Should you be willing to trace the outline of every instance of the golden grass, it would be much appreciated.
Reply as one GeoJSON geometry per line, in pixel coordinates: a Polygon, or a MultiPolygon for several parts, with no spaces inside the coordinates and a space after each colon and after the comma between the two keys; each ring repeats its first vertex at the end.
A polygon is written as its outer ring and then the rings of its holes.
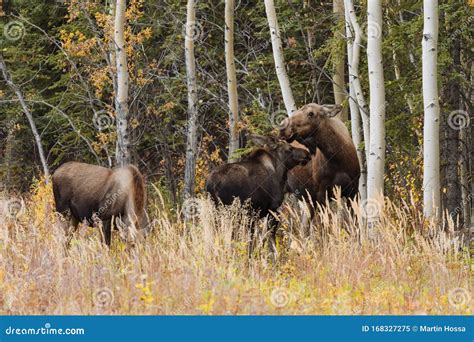
{"type": "Polygon", "coordinates": [[[215,209],[208,200],[202,199],[185,208],[196,216],[186,224],[177,210],[163,209],[163,202],[156,191],[150,197],[149,212],[153,219],[151,234],[131,248],[115,234],[111,251],[101,244],[98,230],[83,226],[73,239],[69,248],[64,247],[65,238],[60,218],[51,210],[52,202],[50,187],[39,185],[25,201],[24,209],[12,217],[4,216],[0,228],[0,314],[241,314],[472,314],[470,261],[468,253],[452,235],[444,232],[432,222],[424,222],[421,214],[410,205],[396,206],[387,200],[375,238],[368,239],[359,206],[354,205],[355,217],[350,224],[332,209],[320,210],[307,234],[301,223],[299,211],[288,203],[284,212],[279,236],[277,261],[273,262],[268,250],[264,245],[266,233],[260,224],[256,238],[258,247],[250,260],[247,253],[249,221],[256,220],[240,205],[215,209]]]}

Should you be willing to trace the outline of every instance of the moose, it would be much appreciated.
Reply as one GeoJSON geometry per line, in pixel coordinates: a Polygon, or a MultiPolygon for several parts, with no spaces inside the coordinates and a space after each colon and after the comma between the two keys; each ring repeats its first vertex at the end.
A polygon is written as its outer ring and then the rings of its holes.
{"type": "Polygon", "coordinates": [[[67,162],[59,167],[54,173],[52,179],[54,197],[57,211],[66,216],[70,211],[72,232],[76,231],[79,223],[85,220],[90,224],[95,224],[97,220],[102,220],[102,233],[105,244],[110,247],[111,241],[112,219],[117,218],[125,226],[134,231],[142,226],[145,221],[146,188],[143,176],[135,166],[129,165],[113,169],[79,162],[67,162]]]}
{"type": "Polygon", "coordinates": [[[257,212],[261,218],[268,217],[269,227],[271,231],[272,246],[274,246],[277,227],[272,217],[269,213],[278,209],[284,200],[284,192],[288,171],[298,165],[304,165],[310,160],[311,156],[309,152],[303,149],[293,147],[288,143],[275,137],[251,136],[251,140],[259,147],[242,161],[222,165],[211,171],[206,181],[206,190],[216,203],[220,201],[225,205],[230,205],[236,197],[242,202],[249,200],[251,208],[257,212]]]}
{"type": "Polygon", "coordinates": [[[357,196],[360,173],[360,166],[355,146],[347,129],[343,122],[335,117],[343,108],[339,105],[321,105],[313,103],[304,106],[295,112],[291,117],[284,120],[281,124],[280,137],[289,142],[297,142],[307,147],[312,155],[311,162],[303,166],[297,166],[288,173],[287,190],[298,195],[299,198],[304,197],[310,203],[322,203],[333,196],[333,189],[337,186],[341,187],[342,196],[352,200],[357,196]]]}

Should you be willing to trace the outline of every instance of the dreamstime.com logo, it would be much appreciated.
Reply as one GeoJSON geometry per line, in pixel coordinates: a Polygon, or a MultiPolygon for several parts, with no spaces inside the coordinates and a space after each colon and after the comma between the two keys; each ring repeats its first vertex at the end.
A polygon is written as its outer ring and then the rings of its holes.
{"type": "Polygon", "coordinates": [[[202,26],[199,22],[195,21],[190,21],[192,22],[185,23],[183,26],[182,30],[185,37],[194,41],[197,41],[201,39],[203,35],[203,28],[202,26]]]}
{"type": "Polygon", "coordinates": [[[93,302],[95,306],[102,308],[108,307],[112,306],[112,305],[114,301],[114,295],[113,291],[107,288],[102,288],[97,290],[96,290],[93,295],[93,302]]]}
{"type": "Polygon", "coordinates": [[[455,130],[460,130],[468,128],[470,124],[470,117],[468,112],[463,110],[456,110],[452,112],[451,112],[448,116],[447,122],[449,127],[455,130]]]}
{"type": "Polygon", "coordinates": [[[12,219],[16,219],[23,214],[24,214],[25,210],[25,205],[22,199],[18,198],[12,198],[10,199],[4,203],[4,207],[3,212],[4,213],[6,217],[8,217],[12,219]]]}
{"type": "Polygon", "coordinates": [[[278,308],[282,308],[286,306],[290,303],[291,299],[291,295],[289,291],[285,288],[280,287],[273,289],[273,290],[270,296],[270,301],[272,305],[278,308]]]}
{"type": "Polygon", "coordinates": [[[10,41],[15,42],[21,39],[25,34],[25,28],[22,22],[14,20],[9,22],[5,25],[3,30],[3,34],[6,39],[10,41]]]}
{"type": "Polygon", "coordinates": [[[183,206],[182,211],[186,220],[190,220],[199,217],[200,211],[200,205],[199,200],[195,198],[189,197],[183,202],[183,206]]]}
{"type": "Polygon", "coordinates": [[[471,296],[469,291],[467,289],[459,287],[460,288],[455,288],[450,291],[448,295],[449,304],[456,308],[461,308],[470,304],[471,300],[471,296]]]}
{"type": "Polygon", "coordinates": [[[101,111],[94,112],[93,118],[93,122],[94,126],[97,130],[102,131],[108,129],[112,126],[113,126],[115,119],[105,110],[99,110],[101,111]]]}
{"type": "Polygon", "coordinates": [[[361,29],[363,33],[361,38],[365,40],[372,39],[377,39],[381,37],[382,35],[382,29],[381,27],[378,23],[370,21],[372,22],[367,22],[363,24],[361,29]]]}
{"type": "Polygon", "coordinates": [[[375,219],[379,216],[382,211],[382,203],[379,201],[375,199],[366,199],[361,202],[361,210],[362,208],[361,214],[364,219],[375,219]]]}
{"type": "Polygon", "coordinates": [[[288,113],[284,110],[279,110],[271,114],[270,118],[270,122],[273,128],[276,128],[280,130],[287,128],[290,122],[290,120],[286,120],[288,117],[288,113]]]}
{"type": "Polygon", "coordinates": [[[81,328],[53,328],[50,323],[45,323],[44,327],[36,328],[18,328],[9,326],[9,327],[5,329],[5,334],[8,335],[85,335],[85,329],[81,328]]]}

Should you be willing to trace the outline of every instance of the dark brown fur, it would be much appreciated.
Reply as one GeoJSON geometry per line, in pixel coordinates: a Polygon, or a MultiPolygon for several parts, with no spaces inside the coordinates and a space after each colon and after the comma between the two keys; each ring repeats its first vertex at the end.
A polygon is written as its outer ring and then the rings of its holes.
{"type": "Polygon", "coordinates": [[[53,176],[53,190],[57,211],[63,214],[71,213],[73,229],[77,229],[78,223],[86,219],[92,225],[96,217],[103,222],[103,233],[106,244],[110,246],[111,238],[111,221],[113,217],[120,218],[126,226],[132,226],[139,229],[144,222],[145,215],[146,190],[143,176],[135,166],[129,165],[121,168],[111,169],[99,166],[76,162],[69,162],[64,164],[56,170],[53,176]]]}
{"type": "MultiPolygon", "coordinates": [[[[307,163],[311,156],[306,150],[295,148],[284,141],[273,138],[253,137],[254,142],[263,146],[252,153],[242,161],[219,166],[210,173],[206,182],[206,190],[216,202],[220,201],[226,205],[231,204],[236,197],[242,202],[249,200],[252,207],[262,218],[268,215],[270,211],[276,211],[283,202],[284,192],[288,171],[297,165],[307,163]]],[[[275,238],[276,226],[270,216],[272,233],[275,238]]]]}
{"type": "Polygon", "coordinates": [[[295,148],[283,141],[279,141],[269,138],[264,138],[269,140],[262,141],[265,146],[254,151],[244,160],[239,162],[221,165],[212,171],[207,178],[206,189],[214,199],[219,200],[228,205],[232,203],[234,198],[238,198],[243,202],[249,199],[253,208],[258,211],[262,217],[266,216],[270,210],[274,211],[278,209],[283,200],[286,181],[288,171],[297,165],[304,164],[309,160],[310,156],[308,152],[302,149],[295,148]]]}
{"type": "Polygon", "coordinates": [[[288,190],[300,196],[306,196],[307,191],[313,200],[318,203],[324,203],[327,197],[332,198],[334,187],[341,186],[342,196],[353,199],[357,196],[360,173],[360,167],[356,150],[348,131],[339,119],[334,117],[342,107],[334,105],[324,105],[310,104],[303,107],[282,123],[283,127],[279,136],[289,141],[295,140],[307,147],[312,155],[312,161],[304,166],[297,166],[288,173],[288,190]]]}

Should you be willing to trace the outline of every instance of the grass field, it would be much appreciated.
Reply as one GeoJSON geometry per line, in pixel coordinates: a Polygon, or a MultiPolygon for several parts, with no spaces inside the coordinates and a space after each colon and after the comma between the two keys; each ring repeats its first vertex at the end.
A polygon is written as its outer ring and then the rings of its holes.
{"type": "Polygon", "coordinates": [[[397,205],[387,201],[372,239],[368,239],[361,209],[354,204],[355,217],[351,223],[330,209],[320,210],[309,231],[301,224],[300,213],[288,204],[282,215],[281,229],[278,240],[278,254],[275,263],[265,245],[266,233],[262,227],[255,238],[258,246],[250,259],[247,254],[249,221],[254,220],[240,205],[217,210],[205,199],[188,203],[185,208],[166,209],[157,190],[150,195],[149,212],[152,218],[151,233],[133,246],[124,242],[115,231],[112,249],[102,246],[98,229],[82,226],[66,249],[61,219],[51,209],[53,204],[50,187],[39,185],[23,201],[10,197],[5,205],[0,230],[0,314],[231,314],[474,314],[471,295],[472,277],[468,252],[453,234],[444,232],[432,222],[426,222],[412,203],[397,205]],[[183,210],[193,219],[185,223],[180,217],[183,210]]]}

